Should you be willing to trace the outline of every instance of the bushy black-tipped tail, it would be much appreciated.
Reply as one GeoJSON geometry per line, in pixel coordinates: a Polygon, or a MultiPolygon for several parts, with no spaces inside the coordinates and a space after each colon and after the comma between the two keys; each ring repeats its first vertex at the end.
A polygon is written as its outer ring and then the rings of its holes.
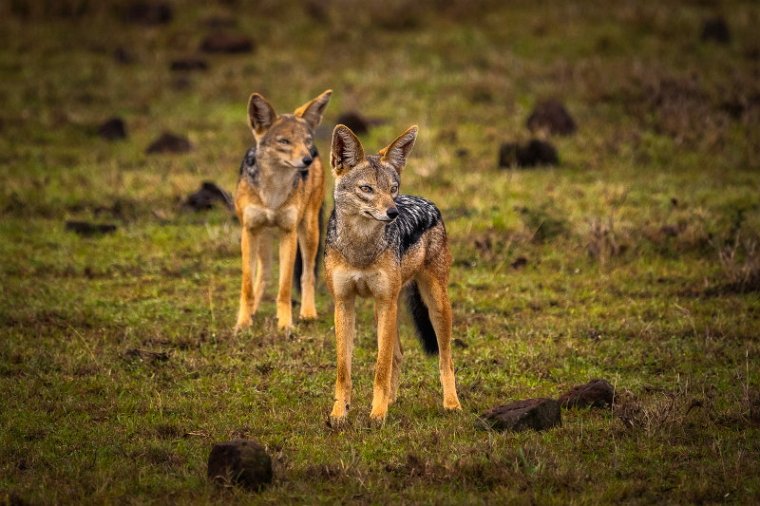
{"type": "Polygon", "coordinates": [[[412,282],[407,289],[406,300],[415,327],[416,333],[421,343],[426,354],[431,355],[438,354],[439,350],[437,337],[429,315],[429,311],[422,298],[416,282],[412,282]]]}
{"type": "MultiPolygon", "coordinates": [[[[301,279],[303,271],[303,260],[301,254],[300,247],[296,247],[296,256],[294,264],[294,270],[293,279],[294,287],[299,294],[301,293],[301,279]]],[[[321,239],[324,217],[323,219],[324,202],[320,208],[318,217],[319,237],[317,256],[314,268],[314,275],[316,279],[318,276],[319,267],[323,254],[323,245],[321,239]]]]}

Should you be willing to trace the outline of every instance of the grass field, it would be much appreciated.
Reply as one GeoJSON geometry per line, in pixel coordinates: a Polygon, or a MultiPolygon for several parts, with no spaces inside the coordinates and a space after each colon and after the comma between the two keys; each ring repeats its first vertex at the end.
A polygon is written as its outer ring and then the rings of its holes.
{"type": "Polygon", "coordinates": [[[0,5],[0,498],[0,504],[165,503],[434,503],[443,504],[758,503],[760,497],[760,45],[756,33],[760,10],[754,2],[627,2],[611,7],[609,2],[374,1],[282,2],[173,2],[173,20],[156,26],[124,21],[119,15],[126,2],[16,2],[0,5]],[[348,428],[336,433],[327,426],[335,372],[332,303],[322,281],[318,288],[318,322],[299,325],[290,339],[276,333],[273,285],[251,331],[233,336],[239,289],[239,228],[225,208],[195,213],[181,204],[205,179],[232,191],[241,157],[252,141],[246,122],[245,102],[253,90],[266,95],[281,113],[295,108],[328,87],[335,91],[317,142],[325,160],[332,126],[340,112],[355,109],[378,121],[362,140],[367,148],[381,148],[411,123],[420,124],[418,144],[403,177],[402,192],[426,196],[442,208],[455,260],[451,276],[457,377],[463,413],[443,413],[436,360],[425,358],[406,320],[400,337],[406,352],[399,400],[382,429],[371,429],[368,422],[376,344],[369,301],[360,304],[354,371],[354,399],[348,428]],[[563,426],[545,432],[497,433],[476,429],[477,414],[501,403],[534,397],[553,397],[592,378],[607,378],[618,390],[616,409],[563,411],[563,426]],[[562,99],[580,127],[575,135],[551,138],[562,161],[557,168],[500,170],[496,162],[500,143],[530,139],[525,120],[538,99],[562,99]],[[235,437],[252,437],[265,445],[275,461],[275,483],[260,494],[216,487],[206,480],[206,462],[212,443],[235,437]],[[170,61],[196,54],[202,38],[218,30],[248,35],[257,42],[254,52],[234,55],[202,54],[207,71],[171,72],[170,61]],[[194,148],[185,154],[146,155],[146,146],[165,129],[188,137],[194,148]],[[699,40],[703,20],[719,13],[725,17],[733,35],[728,45],[699,40]],[[116,224],[116,233],[85,238],[64,229],[66,219],[116,224]],[[116,114],[125,120],[129,138],[111,143],[97,136],[97,125],[116,114]]]}

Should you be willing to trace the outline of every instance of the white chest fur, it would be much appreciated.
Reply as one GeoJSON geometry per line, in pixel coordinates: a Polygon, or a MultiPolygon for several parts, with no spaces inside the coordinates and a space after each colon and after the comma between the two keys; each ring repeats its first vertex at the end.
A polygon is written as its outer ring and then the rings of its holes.
{"type": "Polygon", "coordinates": [[[358,295],[362,297],[377,297],[382,296],[388,293],[390,289],[390,280],[387,273],[380,269],[375,268],[363,269],[357,269],[342,267],[337,267],[333,272],[333,284],[336,295],[347,296],[354,295],[358,295]]]}
{"type": "Polygon", "coordinates": [[[287,231],[293,230],[296,227],[298,219],[298,209],[294,206],[289,206],[277,209],[272,209],[265,207],[251,204],[245,207],[243,214],[243,225],[247,228],[254,230],[259,228],[274,227],[287,231]]]}

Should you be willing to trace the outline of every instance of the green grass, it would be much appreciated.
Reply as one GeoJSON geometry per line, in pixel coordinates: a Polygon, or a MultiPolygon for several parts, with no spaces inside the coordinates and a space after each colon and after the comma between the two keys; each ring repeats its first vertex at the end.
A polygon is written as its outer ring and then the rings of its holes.
{"type": "Polygon", "coordinates": [[[21,1],[0,7],[0,415],[0,503],[21,499],[30,503],[489,503],[593,504],[606,503],[754,503],[760,499],[759,349],[760,303],[757,288],[760,231],[760,114],[755,27],[760,11],[752,2],[726,2],[721,9],[733,31],[733,42],[726,46],[699,42],[700,21],[716,12],[700,2],[668,6],[641,1],[613,8],[602,2],[509,2],[370,2],[361,10],[346,0],[328,2],[328,20],[316,21],[297,3],[267,2],[176,5],[172,23],[152,28],[122,23],[108,4],[71,1],[59,3],[37,2],[22,16],[21,1]],[[376,347],[369,301],[359,304],[358,340],[354,354],[354,400],[348,429],[336,433],[327,427],[335,370],[331,301],[321,281],[318,290],[319,319],[285,338],[276,333],[272,286],[251,332],[233,336],[239,281],[239,226],[223,209],[195,214],[182,208],[181,200],[207,178],[231,190],[250,135],[244,119],[248,93],[259,90],[283,113],[330,87],[335,90],[318,143],[323,155],[329,151],[329,130],[340,112],[352,108],[384,121],[361,140],[378,149],[413,122],[422,127],[416,150],[403,176],[403,191],[432,199],[442,208],[455,259],[450,286],[455,318],[455,361],[463,413],[443,413],[436,361],[424,357],[406,320],[401,327],[405,356],[400,399],[381,430],[367,424],[376,347]],[[556,397],[573,385],[600,377],[615,384],[620,394],[616,410],[563,411],[563,425],[547,432],[495,433],[475,429],[477,414],[501,403],[538,396],[556,397]],[[581,127],[574,136],[554,139],[563,165],[552,169],[501,171],[495,166],[500,142],[529,139],[524,121],[537,99],[561,97],[581,127]],[[216,489],[204,476],[212,443],[242,436],[264,443],[275,462],[275,483],[260,494],[216,489]],[[207,56],[210,70],[181,76],[168,70],[171,59],[195,53],[211,16],[226,16],[259,43],[253,55],[207,56]],[[188,135],[195,149],[184,155],[144,155],[144,149],[165,129],[188,135]],[[63,229],[67,218],[117,223],[116,234],[84,239],[63,229]],[[112,143],[97,137],[95,126],[114,114],[125,118],[130,138],[112,143]],[[134,348],[170,354],[167,361],[135,358],[126,352],[134,348]],[[111,55],[122,46],[136,62],[122,66],[111,55]],[[82,16],[60,16],[66,5],[88,7],[82,16]],[[730,101],[746,104],[737,118],[725,112],[730,101]],[[528,261],[521,269],[510,266],[520,256],[528,261]]]}

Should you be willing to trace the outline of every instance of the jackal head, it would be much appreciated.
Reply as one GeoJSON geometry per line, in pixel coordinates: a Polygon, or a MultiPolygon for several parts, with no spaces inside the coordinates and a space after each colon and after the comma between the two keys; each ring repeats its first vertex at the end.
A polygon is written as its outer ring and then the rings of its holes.
{"type": "Polygon", "coordinates": [[[334,130],[332,139],[331,162],[335,179],[334,195],[336,210],[387,223],[395,219],[399,213],[394,202],[399,193],[400,175],[416,139],[418,129],[416,125],[410,127],[386,147],[374,155],[365,156],[362,144],[353,132],[345,125],[337,125],[334,130]]]}
{"type": "Polygon", "coordinates": [[[257,144],[256,159],[261,166],[306,171],[318,154],[313,142],[313,132],[322,120],[322,116],[332,94],[332,90],[327,90],[317,97],[298,108],[291,114],[278,115],[266,99],[258,93],[253,93],[250,97],[248,105],[248,117],[250,126],[257,144]]]}

